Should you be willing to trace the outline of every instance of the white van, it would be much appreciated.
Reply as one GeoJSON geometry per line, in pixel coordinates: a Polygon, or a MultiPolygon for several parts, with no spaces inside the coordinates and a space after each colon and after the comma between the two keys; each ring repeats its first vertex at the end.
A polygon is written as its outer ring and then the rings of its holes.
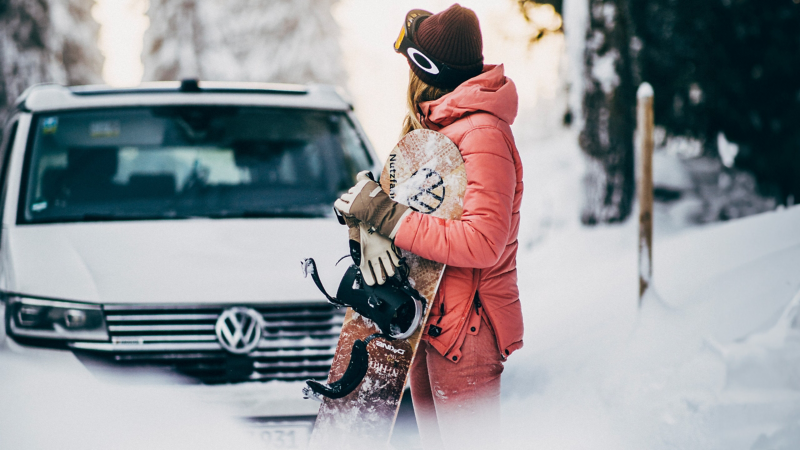
{"type": "MultiPolygon", "coordinates": [[[[359,170],[379,171],[378,161],[346,100],[331,87],[183,81],[132,88],[37,86],[23,94],[2,136],[2,232],[0,244],[0,293],[5,329],[0,335],[0,351],[42,355],[86,368],[97,377],[122,375],[148,369],[174,374],[182,383],[197,384],[220,401],[243,399],[241,415],[267,421],[277,417],[291,429],[292,418],[307,420],[317,413],[318,404],[302,400],[297,383],[260,383],[326,378],[338,338],[344,312],[328,304],[310,280],[304,280],[299,262],[310,255],[329,268],[348,252],[345,229],[335,220],[331,206],[338,194],[353,185],[359,170]]],[[[335,285],[340,275],[329,269],[326,284],[335,285]]]]}

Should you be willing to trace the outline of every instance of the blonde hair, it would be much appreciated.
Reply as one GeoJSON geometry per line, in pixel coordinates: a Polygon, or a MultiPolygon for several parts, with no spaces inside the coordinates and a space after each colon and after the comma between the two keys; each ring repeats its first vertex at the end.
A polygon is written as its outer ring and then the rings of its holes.
{"type": "Polygon", "coordinates": [[[407,100],[408,111],[404,119],[401,137],[411,131],[426,127],[419,121],[419,104],[425,102],[435,100],[453,91],[449,89],[439,88],[429,85],[420,79],[413,71],[409,70],[409,80],[407,100]]]}

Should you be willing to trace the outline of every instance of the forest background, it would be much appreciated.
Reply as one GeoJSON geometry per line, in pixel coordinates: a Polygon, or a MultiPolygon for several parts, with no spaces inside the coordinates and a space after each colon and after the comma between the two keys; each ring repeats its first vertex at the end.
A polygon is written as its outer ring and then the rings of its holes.
{"type": "MultiPolygon", "coordinates": [[[[635,180],[633,147],[635,90],[643,80],[654,86],[657,148],[678,161],[686,175],[682,180],[657,180],[656,199],[666,205],[689,198],[694,205],[683,219],[696,223],[731,219],[793,204],[800,195],[800,108],[800,0],[509,0],[463,2],[476,9],[484,22],[488,56],[499,57],[512,70],[522,91],[530,90],[524,108],[547,107],[549,117],[531,116],[530,128],[545,128],[555,121],[572,130],[585,158],[579,221],[587,225],[625,221],[632,213],[635,180]]],[[[101,83],[128,84],[195,77],[199,79],[339,84],[353,93],[367,130],[383,155],[398,136],[389,131],[402,113],[405,70],[399,57],[390,66],[374,63],[389,55],[388,44],[396,30],[383,17],[401,17],[410,6],[444,9],[450,1],[396,2],[387,5],[356,0],[279,0],[268,2],[205,0],[3,0],[0,4],[0,122],[5,122],[22,90],[35,83],[54,82],[71,85],[101,83]],[[127,40],[113,41],[127,31],[127,40]],[[135,62],[119,65],[120,58],[135,62]]]]}

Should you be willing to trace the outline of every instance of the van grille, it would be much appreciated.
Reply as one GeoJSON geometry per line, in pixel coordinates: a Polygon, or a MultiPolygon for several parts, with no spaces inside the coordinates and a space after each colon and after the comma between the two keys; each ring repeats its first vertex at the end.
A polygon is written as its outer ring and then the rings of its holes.
{"type": "Polygon", "coordinates": [[[153,366],[163,368],[208,384],[247,381],[323,379],[327,377],[340,334],[345,310],[323,303],[279,306],[249,306],[263,316],[262,338],[257,348],[247,355],[234,355],[222,349],[215,334],[215,323],[223,311],[224,307],[186,306],[104,306],[111,343],[72,343],[74,348],[102,353],[117,364],[133,366],[153,366]]]}

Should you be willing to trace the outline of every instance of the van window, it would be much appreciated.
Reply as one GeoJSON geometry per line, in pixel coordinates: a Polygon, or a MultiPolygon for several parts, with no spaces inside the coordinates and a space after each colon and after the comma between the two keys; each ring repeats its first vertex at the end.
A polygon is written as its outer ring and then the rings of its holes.
{"type": "MultiPolygon", "coordinates": [[[[7,138],[2,140],[3,144],[0,148],[0,190],[2,190],[3,205],[6,203],[4,202],[5,196],[5,186],[7,173],[8,163],[14,143],[18,126],[18,121],[15,120],[11,125],[6,136],[3,137],[7,138]]],[[[0,210],[0,217],[2,217],[2,213],[0,210]]]]}
{"type": "Polygon", "coordinates": [[[319,217],[329,215],[332,203],[340,192],[354,185],[357,172],[371,168],[372,162],[361,140],[344,114],[324,111],[209,106],[191,107],[159,107],[80,111],[38,115],[35,119],[35,138],[26,166],[27,175],[23,193],[20,223],[114,220],[136,220],[196,217],[319,217]]]}

